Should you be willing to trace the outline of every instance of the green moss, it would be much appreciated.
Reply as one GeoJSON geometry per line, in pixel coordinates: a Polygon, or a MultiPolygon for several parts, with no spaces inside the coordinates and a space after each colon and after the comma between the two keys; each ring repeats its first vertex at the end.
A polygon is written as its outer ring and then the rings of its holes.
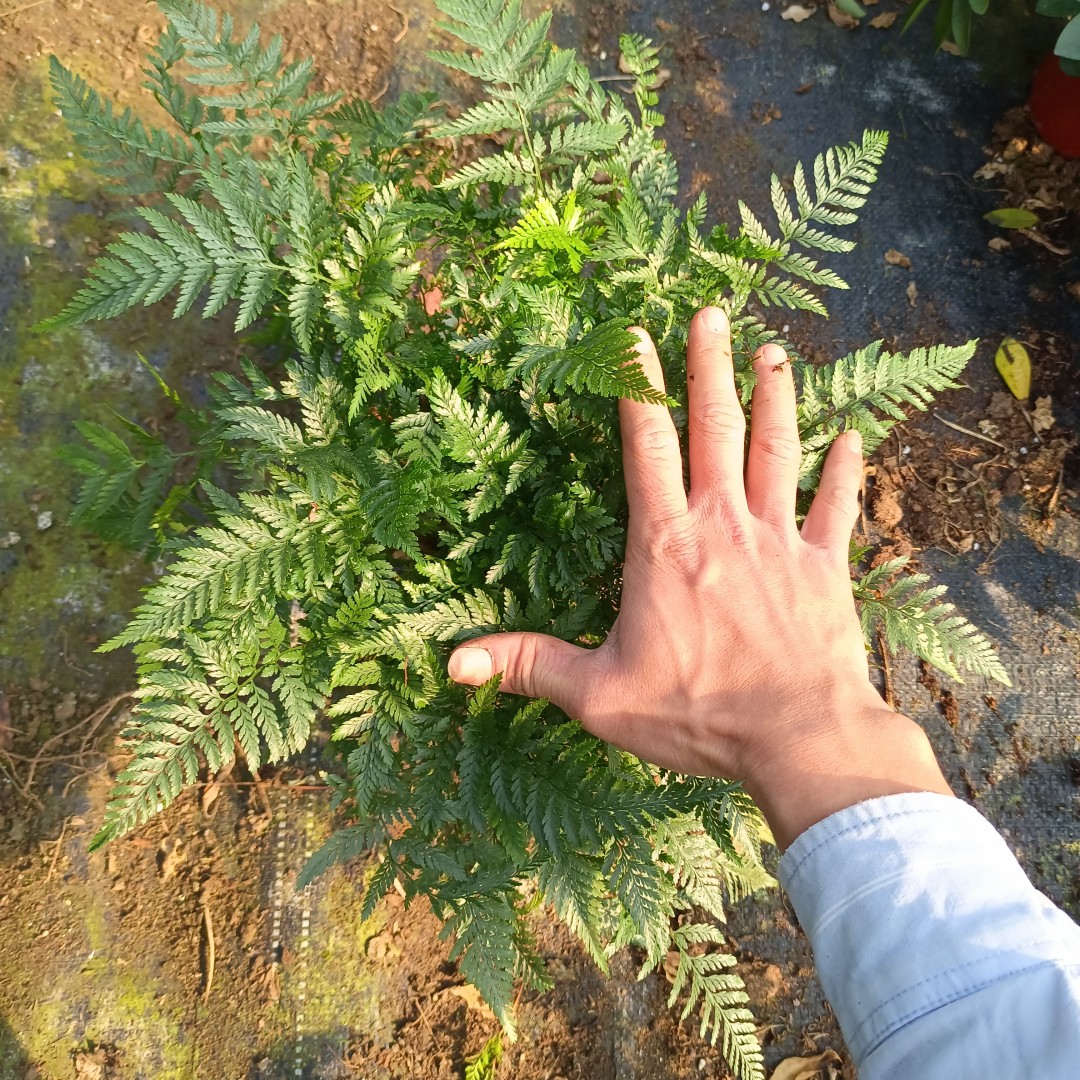
{"type": "Polygon", "coordinates": [[[37,67],[20,84],[15,111],[0,119],[0,390],[0,592],[6,617],[0,627],[0,655],[5,656],[5,675],[16,684],[41,676],[66,689],[130,679],[126,656],[97,658],[91,650],[121,627],[150,571],[138,556],[106,547],[82,530],[66,526],[77,479],[59,456],[60,449],[77,438],[72,421],[84,419],[116,424],[114,413],[153,424],[164,413],[166,402],[135,354],[142,349],[170,380],[181,387],[194,366],[219,367],[236,348],[227,329],[192,318],[173,324],[165,304],[108,324],[93,324],[39,335],[33,325],[63,308],[88,265],[120,227],[112,218],[115,207],[99,190],[99,182],[79,159],[65,127],[50,102],[45,68],[37,67]]]}
{"type": "MultiPolygon", "coordinates": [[[[184,1012],[173,1006],[168,984],[138,956],[116,956],[108,912],[99,891],[89,885],[68,887],[83,916],[83,941],[65,952],[69,962],[82,964],[75,970],[61,974],[54,971],[38,974],[42,984],[28,988],[26,999],[35,1002],[31,1014],[21,1019],[22,1053],[38,1065],[45,1080],[58,1080],[71,1076],[71,1047],[88,1043],[117,1046],[121,1055],[124,1076],[157,1080],[193,1080],[198,1074],[197,1050],[184,1029],[184,1012]]],[[[4,1061],[4,1041],[0,1031],[0,1064],[4,1061]]]]}
{"type": "Polygon", "coordinates": [[[305,1027],[317,1036],[330,1036],[359,1031],[377,1042],[389,1041],[392,1031],[392,1018],[383,1015],[382,1000],[387,994],[387,972],[367,958],[368,943],[386,927],[387,915],[381,906],[366,920],[360,918],[360,899],[364,889],[344,873],[335,872],[325,881],[326,894],[318,906],[319,922],[313,937],[314,954],[308,971],[305,1005],[305,1027]]]}

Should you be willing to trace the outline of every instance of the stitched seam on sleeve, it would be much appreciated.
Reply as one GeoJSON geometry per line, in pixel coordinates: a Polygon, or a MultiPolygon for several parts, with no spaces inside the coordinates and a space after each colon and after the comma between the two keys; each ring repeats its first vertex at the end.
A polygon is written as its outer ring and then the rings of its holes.
{"type": "MultiPolygon", "coordinates": [[[[1025,973],[1043,966],[1052,966],[1058,962],[1051,957],[1020,968],[1014,968],[966,988],[954,990],[929,1003],[925,1003],[896,1019],[868,1053],[875,1049],[890,1035],[922,1012],[931,1012],[945,1004],[977,992],[1004,979],[1025,973]]],[[[898,999],[930,983],[958,974],[966,969],[986,963],[989,957],[984,955],[977,958],[936,973],[906,987],[880,1004],[862,1020],[852,1036],[851,1043],[857,1043],[861,1034],[880,1012],[890,1006],[898,999]]],[[[1034,948],[1057,941],[1057,936],[1031,941],[1015,946],[1015,952],[1034,948]]]]}

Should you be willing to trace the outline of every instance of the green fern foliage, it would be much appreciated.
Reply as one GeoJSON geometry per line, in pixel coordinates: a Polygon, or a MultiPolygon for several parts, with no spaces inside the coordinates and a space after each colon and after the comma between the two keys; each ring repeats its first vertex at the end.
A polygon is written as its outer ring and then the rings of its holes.
{"type": "MultiPolygon", "coordinates": [[[[530,925],[531,895],[562,919],[601,969],[625,945],[641,948],[647,974],[676,950],[680,961],[673,996],[746,1080],[764,1075],[744,992],[713,925],[730,901],[770,885],[760,861],[759,814],[738,784],[667,774],[599,743],[551,705],[500,694],[497,679],[473,692],[448,681],[445,660],[455,644],[494,629],[537,631],[592,645],[616,617],[626,529],[617,418],[619,397],[683,405],[685,329],[698,307],[718,303],[730,313],[739,387],[750,391],[752,353],[776,336],[762,317],[772,306],[824,314],[824,292],[846,286],[832,266],[874,182],[888,138],[875,131],[771,182],[767,220],[744,204],[735,228],[711,220],[704,197],[682,211],[676,165],[660,136],[657,48],[637,35],[621,39],[631,96],[594,80],[576,55],[549,42],[550,13],[529,20],[516,0],[437,0],[459,48],[435,58],[476,80],[477,100],[460,112],[417,92],[379,108],[312,91],[312,66],[195,0],[161,0],[168,27],[147,60],[146,81],[166,120],[158,124],[116,109],[54,60],[55,97],[85,155],[111,180],[141,196],[133,228],[117,237],[51,326],[119,316],[135,306],[170,303],[174,316],[228,317],[238,332],[260,321],[285,345],[279,360],[216,375],[198,411],[172,396],[184,430],[165,442],[135,427],[85,423],[76,518],[165,562],[125,629],[102,648],[135,651],[140,699],[122,739],[129,753],[94,846],[126,833],[167,808],[203,769],[217,770],[240,755],[251,769],[292,757],[319,731],[340,755],[326,779],[348,824],[312,858],[300,882],[374,848],[380,858],[363,891],[366,914],[390,887],[431,902],[459,964],[512,1034],[515,985],[547,985],[530,925]],[[633,325],[650,330],[667,372],[667,396],[655,393],[633,355],[633,325]],[[489,149],[465,160],[454,140],[489,149]]],[[[797,360],[806,494],[814,490],[823,451],[841,429],[858,427],[871,447],[907,411],[955,384],[972,346],[887,354],[878,343],[818,370],[797,360]]],[[[866,623],[945,670],[1006,677],[988,642],[939,599],[939,589],[894,567],[872,571],[855,585],[866,623]]]]}
{"type": "Polygon", "coordinates": [[[957,614],[953,605],[939,600],[946,590],[944,585],[932,585],[927,574],[903,573],[909,562],[907,555],[887,561],[865,573],[855,584],[855,594],[860,603],[864,632],[868,637],[879,625],[889,645],[905,647],[932,666],[961,681],[960,670],[993,679],[1010,687],[1011,682],[989,639],[961,615],[957,614]]]}

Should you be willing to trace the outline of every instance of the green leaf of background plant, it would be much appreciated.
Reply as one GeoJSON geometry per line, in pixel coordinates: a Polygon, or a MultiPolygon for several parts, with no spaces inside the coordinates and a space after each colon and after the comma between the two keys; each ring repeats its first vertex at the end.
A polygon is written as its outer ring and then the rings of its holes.
{"type": "Polygon", "coordinates": [[[835,0],[836,6],[844,12],[857,18],[863,17],[866,13],[864,8],[855,0],[835,0]]]}
{"type": "Polygon", "coordinates": [[[1058,38],[1054,51],[1057,56],[1074,61],[1080,61],[1080,17],[1072,19],[1065,27],[1058,38]]]}
{"type": "Polygon", "coordinates": [[[989,0],[968,0],[969,6],[973,13],[980,16],[986,13],[989,5],[989,0]]]}
{"type": "Polygon", "coordinates": [[[1070,18],[1080,13],[1080,0],[1039,0],[1036,6],[1036,12],[1041,15],[1053,18],[1070,18]]]}
{"type": "Polygon", "coordinates": [[[1033,227],[1039,223],[1039,218],[1031,211],[1018,208],[999,208],[984,215],[985,220],[999,227],[1011,229],[1023,229],[1033,227]]]}
{"type": "Polygon", "coordinates": [[[953,0],[952,19],[952,36],[961,53],[965,55],[969,52],[970,44],[972,9],[969,2],[962,0],[953,0]]]}

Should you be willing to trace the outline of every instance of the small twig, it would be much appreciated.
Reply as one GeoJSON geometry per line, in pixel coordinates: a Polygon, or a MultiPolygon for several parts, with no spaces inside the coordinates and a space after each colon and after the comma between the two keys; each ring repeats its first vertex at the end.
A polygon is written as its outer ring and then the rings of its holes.
{"type": "Polygon", "coordinates": [[[403,21],[402,29],[392,39],[392,43],[396,45],[402,41],[408,33],[410,26],[409,15],[391,4],[387,4],[388,8],[393,11],[401,17],[403,21]]]}
{"type": "Polygon", "coordinates": [[[390,80],[388,78],[382,88],[374,96],[369,99],[368,103],[373,104],[383,97],[388,91],[390,87],[390,80]]]}
{"type": "Polygon", "coordinates": [[[631,74],[612,74],[593,77],[595,82],[600,82],[633,81],[638,77],[631,74]]]}
{"type": "Polygon", "coordinates": [[[269,819],[273,821],[273,813],[272,806],[265,790],[265,782],[258,776],[257,771],[252,770],[253,784],[257,792],[269,819]]]}
{"type": "Polygon", "coordinates": [[[931,415],[945,426],[974,438],[996,446],[1004,450],[1008,449],[1004,444],[982,434],[963,427],[955,423],[945,419],[935,412],[931,415]]]}
{"type": "Polygon", "coordinates": [[[877,643],[882,660],[884,679],[884,694],[886,703],[892,708],[897,709],[888,650],[882,631],[879,628],[877,632],[877,643]]]}
{"type": "Polygon", "coordinates": [[[1045,510],[1045,517],[1052,517],[1056,510],[1062,490],[1064,470],[1064,461],[1059,470],[1058,478],[1053,492],[1045,510]]]}
{"type": "Polygon", "coordinates": [[[212,987],[215,969],[215,940],[209,904],[204,901],[202,905],[203,921],[206,934],[207,942],[206,983],[203,995],[204,1002],[207,1000],[212,987]]]}
{"type": "Polygon", "coordinates": [[[58,837],[54,842],[54,850],[48,871],[44,880],[47,884],[51,879],[55,870],[58,861],[58,857],[61,850],[66,831],[70,818],[65,818],[58,837]]]}
{"type": "Polygon", "coordinates": [[[32,1],[15,8],[5,11],[0,11],[0,19],[13,16],[46,3],[49,0],[30,0],[32,1]]]}

